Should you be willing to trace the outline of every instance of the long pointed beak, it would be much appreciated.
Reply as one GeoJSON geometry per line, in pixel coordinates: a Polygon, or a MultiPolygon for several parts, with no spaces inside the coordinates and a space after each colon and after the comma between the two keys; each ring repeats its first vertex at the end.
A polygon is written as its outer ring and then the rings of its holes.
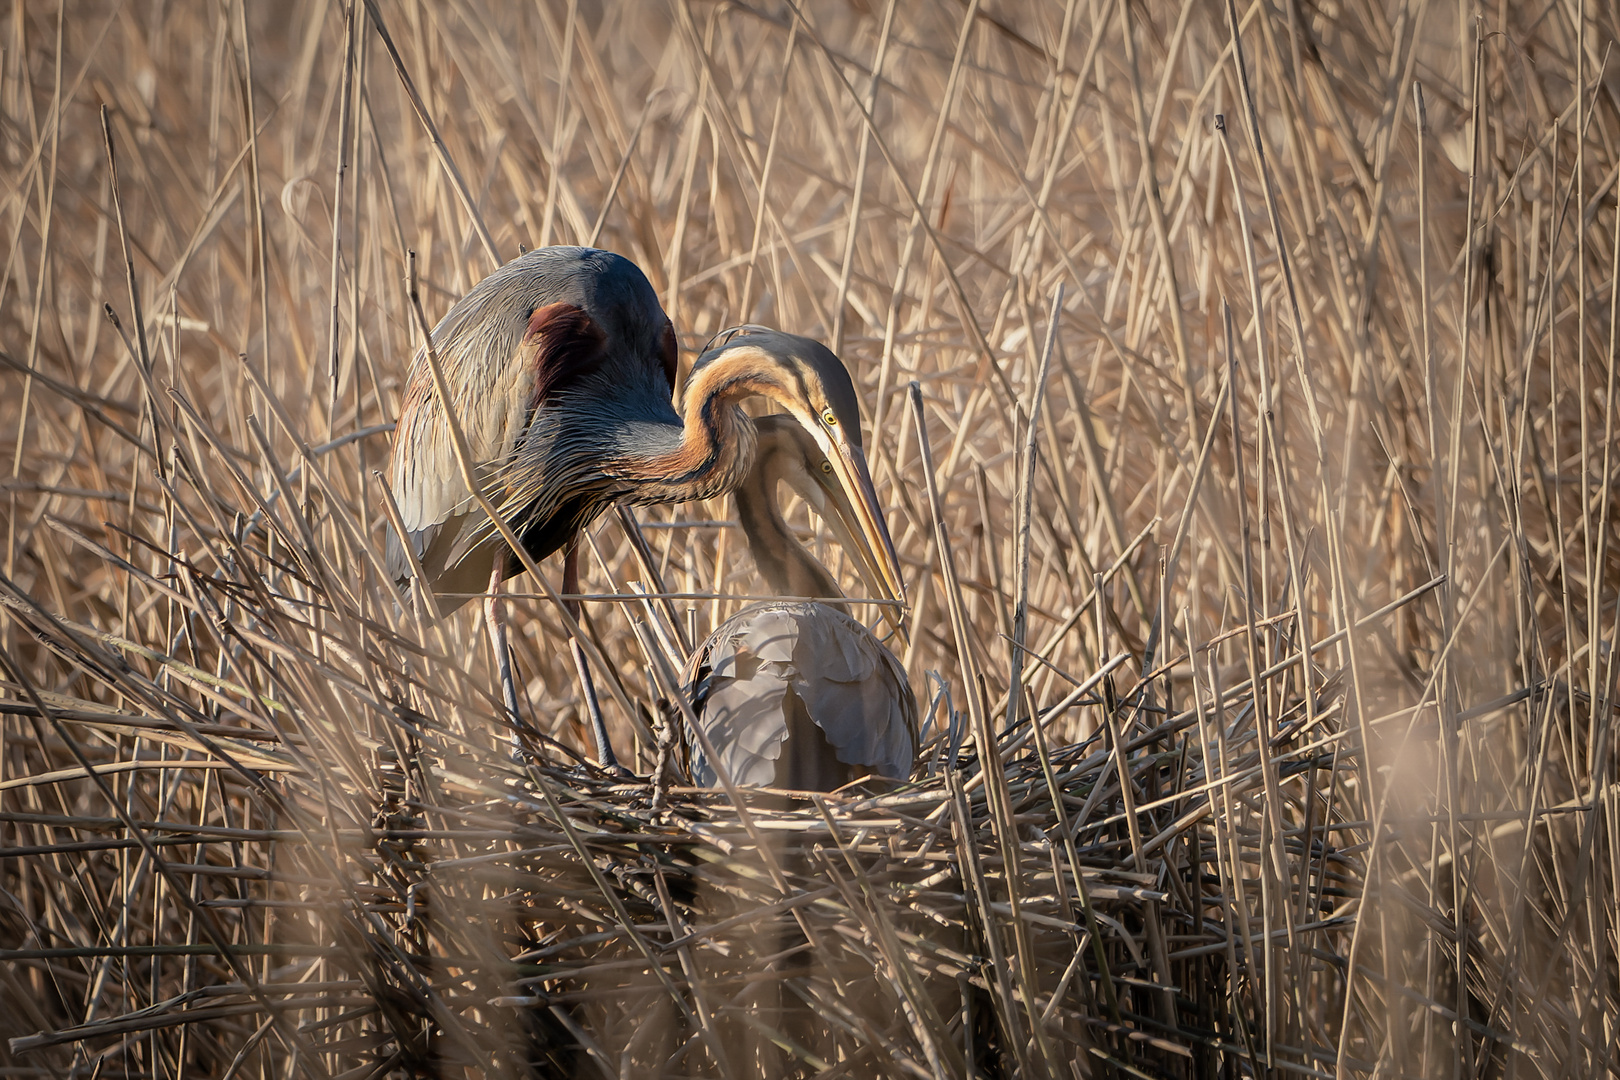
{"type": "Polygon", "coordinates": [[[836,444],[828,458],[839,483],[827,486],[832,513],[823,516],[839,542],[854,558],[858,572],[872,596],[898,603],[881,605],[883,617],[908,645],[909,634],[904,622],[905,593],[899,561],[862,450],[854,445],[836,444]]]}

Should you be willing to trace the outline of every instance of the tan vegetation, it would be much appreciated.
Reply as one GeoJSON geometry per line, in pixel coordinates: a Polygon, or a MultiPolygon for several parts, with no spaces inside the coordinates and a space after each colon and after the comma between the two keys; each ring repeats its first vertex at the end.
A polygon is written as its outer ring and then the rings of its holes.
{"type": "MultiPolygon", "coordinates": [[[[972,1075],[1592,1077],[1620,1069],[1620,800],[1614,744],[1620,568],[1615,499],[1620,17],[1610,3],[1150,2],[585,2],[12,3],[0,28],[0,983],[0,1075],[106,1077],[972,1075]],[[870,461],[908,577],[914,635],[902,658],[933,726],[917,781],[888,796],[738,807],[723,795],[612,780],[592,770],[558,613],[526,577],[512,606],[518,669],[551,765],[512,760],[475,606],[438,625],[399,605],[379,563],[388,506],[379,479],[417,330],[406,283],[411,255],[429,319],[522,246],[596,242],[643,266],[681,334],[684,363],[722,326],[757,320],[828,341],[862,386],[870,461]]],[[[643,566],[611,514],[590,533],[583,584],[613,738],[643,776],[658,758],[681,634],[703,633],[761,589],[721,501],[641,512],[655,566],[643,566]]],[[[850,588],[855,578],[800,506],[793,516],[850,588]]]]}

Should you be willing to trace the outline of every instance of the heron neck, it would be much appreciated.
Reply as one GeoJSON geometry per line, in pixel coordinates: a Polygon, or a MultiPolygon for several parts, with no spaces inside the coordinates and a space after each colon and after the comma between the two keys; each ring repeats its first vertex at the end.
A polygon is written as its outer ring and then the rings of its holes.
{"type": "MultiPolygon", "coordinates": [[[[777,483],[781,476],[774,454],[763,453],[734,493],[739,522],[756,566],[772,591],[778,595],[808,597],[838,597],[844,595],[836,580],[805,548],[792,533],[780,512],[775,494],[777,483]]],[[[847,613],[846,604],[831,604],[847,613]]]]}
{"type": "Polygon", "coordinates": [[[715,497],[734,489],[747,474],[755,457],[756,435],[753,423],[737,404],[742,398],[763,391],[745,377],[730,376],[717,364],[701,370],[687,385],[680,428],[660,426],[657,430],[640,434],[643,444],[633,456],[610,467],[611,473],[636,482],[632,500],[639,503],[681,502],[715,497]]]}

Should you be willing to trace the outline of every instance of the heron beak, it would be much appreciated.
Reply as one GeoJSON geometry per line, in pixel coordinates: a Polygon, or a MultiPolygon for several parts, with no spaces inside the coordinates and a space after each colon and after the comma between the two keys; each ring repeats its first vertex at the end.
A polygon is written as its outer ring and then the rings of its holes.
{"type": "Polygon", "coordinates": [[[857,446],[845,443],[834,443],[828,456],[838,483],[825,485],[831,512],[822,516],[838,541],[852,556],[863,582],[872,596],[899,603],[881,605],[883,617],[908,645],[909,634],[904,624],[904,588],[899,561],[862,450],[857,446]]]}

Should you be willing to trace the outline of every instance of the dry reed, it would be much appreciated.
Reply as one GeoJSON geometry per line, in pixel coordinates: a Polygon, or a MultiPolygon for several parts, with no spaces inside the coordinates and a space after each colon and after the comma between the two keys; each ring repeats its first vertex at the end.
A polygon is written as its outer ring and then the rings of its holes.
{"type": "MultiPolygon", "coordinates": [[[[1620,1070],[1620,794],[1614,744],[1620,579],[1615,500],[1620,21],[1606,3],[1051,3],[861,4],[357,2],[155,4],[14,2],[0,30],[0,449],[5,451],[0,641],[0,1076],[175,1077],[442,1075],[1595,1076],[1620,1070]],[[902,657],[930,721],[918,778],[893,793],[786,802],[611,779],[591,769],[559,612],[536,591],[513,599],[517,664],[546,765],[512,760],[475,615],[439,622],[398,603],[378,561],[390,506],[379,477],[417,328],[404,278],[413,256],[429,318],[525,245],[598,242],[644,267],[690,352],[722,325],[757,320],[826,339],[862,386],[872,464],[907,574],[915,637],[902,657]]],[[[640,512],[651,563],[610,516],[588,538],[585,623],[615,741],[644,777],[669,739],[672,643],[714,625],[760,589],[720,502],[640,512]]],[[[793,512],[831,566],[841,559],[799,507],[793,512]]]]}

